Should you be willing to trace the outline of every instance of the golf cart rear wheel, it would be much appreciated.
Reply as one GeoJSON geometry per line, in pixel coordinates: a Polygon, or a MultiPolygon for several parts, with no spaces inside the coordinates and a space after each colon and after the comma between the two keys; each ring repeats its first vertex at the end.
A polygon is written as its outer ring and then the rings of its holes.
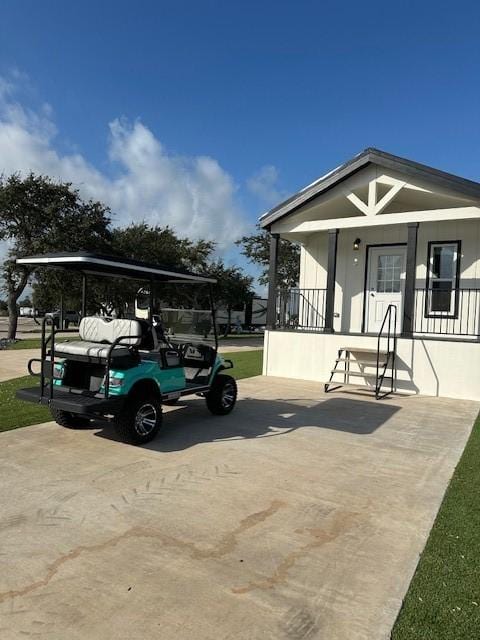
{"type": "Polygon", "coordinates": [[[237,387],[235,379],[228,375],[218,374],[215,378],[206,396],[206,405],[213,415],[225,415],[231,412],[235,406],[237,395],[237,387]]]}
{"type": "Polygon", "coordinates": [[[115,429],[123,441],[133,444],[144,444],[154,439],[159,432],[162,422],[162,405],[160,399],[154,396],[148,396],[144,397],[135,397],[126,402],[122,411],[117,417],[115,421],[115,429]]]}
{"type": "Polygon", "coordinates": [[[51,407],[51,413],[53,418],[55,422],[61,426],[72,429],[80,429],[85,427],[88,422],[88,419],[82,417],[68,412],[51,407]]]}

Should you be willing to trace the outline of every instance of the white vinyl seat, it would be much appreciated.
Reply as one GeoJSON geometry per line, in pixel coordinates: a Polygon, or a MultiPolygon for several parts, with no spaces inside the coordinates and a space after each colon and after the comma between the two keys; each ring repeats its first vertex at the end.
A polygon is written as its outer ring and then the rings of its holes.
{"type": "Polygon", "coordinates": [[[119,319],[107,319],[99,317],[86,317],[81,320],[79,327],[79,333],[81,340],[55,344],[55,356],[76,359],[91,362],[105,362],[112,344],[119,338],[123,338],[121,344],[115,346],[112,352],[112,359],[127,358],[131,355],[129,347],[134,346],[138,347],[141,343],[143,335],[141,323],[135,320],[119,319]]]}

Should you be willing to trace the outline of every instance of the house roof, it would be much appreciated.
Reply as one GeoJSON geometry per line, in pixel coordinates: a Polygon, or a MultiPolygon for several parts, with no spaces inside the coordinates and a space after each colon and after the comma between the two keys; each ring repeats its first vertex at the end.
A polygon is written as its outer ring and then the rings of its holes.
{"type": "Polygon", "coordinates": [[[127,258],[97,254],[86,252],[65,253],[50,253],[34,256],[30,256],[16,259],[16,263],[36,267],[50,267],[109,277],[123,277],[144,280],[166,281],[179,283],[184,282],[204,282],[215,283],[216,279],[195,274],[184,270],[180,270],[127,258]]]}
{"type": "Polygon", "coordinates": [[[475,182],[389,153],[373,148],[367,148],[343,164],[318,179],[270,210],[260,217],[260,226],[267,229],[273,223],[294,211],[304,204],[334,187],[368,165],[373,164],[392,170],[398,171],[408,176],[425,179],[441,187],[451,189],[464,196],[475,198],[480,198],[480,183],[475,182]]]}

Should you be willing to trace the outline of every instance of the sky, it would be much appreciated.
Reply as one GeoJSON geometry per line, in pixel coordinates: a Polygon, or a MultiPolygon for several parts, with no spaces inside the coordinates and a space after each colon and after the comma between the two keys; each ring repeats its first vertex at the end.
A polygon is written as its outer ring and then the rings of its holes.
{"type": "Polygon", "coordinates": [[[243,234],[252,232],[257,219],[265,210],[367,147],[372,146],[476,180],[480,180],[480,5],[475,1],[370,2],[297,2],[129,1],[2,0],[0,27],[0,173],[35,171],[75,183],[84,196],[102,200],[112,208],[115,225],[143,220],[173,227],[180,235],[217,240],[219,254],[248,268],[232,242],[243,234]]]}

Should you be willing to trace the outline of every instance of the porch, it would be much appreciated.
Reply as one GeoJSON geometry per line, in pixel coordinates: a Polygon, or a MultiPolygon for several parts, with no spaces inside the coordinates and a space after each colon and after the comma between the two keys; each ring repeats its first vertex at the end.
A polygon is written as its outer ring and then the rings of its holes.
{"type": "Polygon", "coordinates": [[[345,382],[356,381],[374,389],[378,398],[387,371],[396,391],[475,399],[480,385],[480,184],[374,149],[368,149],[321,178],[262,216],[260,224],[270,232],[269,294],[264,374],[316,380],[325,383],[340,378],[345,382]],[[278,258],[281,242],[293,241],[301,246],[299,287],[287,290],[278,279],[278,258]]]}
{"type": "Polygon", "coordinates": [[[378,335],[389,304],[396,307],[397,320],[395,334],[407,338],[479,341],[480,337],[480,259],[478,253],[480,234],[480,220],[462,220],[444,221],[441,226],[431,222],[376,226],[372,228],[356,227],[315,232],[303,239],[299,287],[288,289],[277,286],[277,259],[280,234],[272,234],[268,326],[270,330],[340,333],[346,335],[378,335]]]}

